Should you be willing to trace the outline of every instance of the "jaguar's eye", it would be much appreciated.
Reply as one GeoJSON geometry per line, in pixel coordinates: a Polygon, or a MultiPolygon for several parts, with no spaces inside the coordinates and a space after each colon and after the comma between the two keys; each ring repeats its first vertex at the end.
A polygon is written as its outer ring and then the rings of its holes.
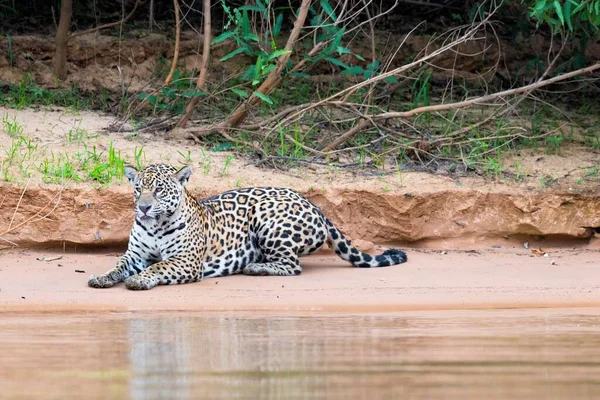
{"type": "Polygon", "coordinates": [[[157,185],[154,190],[154,193],[157,194],[162,192],[163,190],[163,186],[161,185],[157,185]]]}

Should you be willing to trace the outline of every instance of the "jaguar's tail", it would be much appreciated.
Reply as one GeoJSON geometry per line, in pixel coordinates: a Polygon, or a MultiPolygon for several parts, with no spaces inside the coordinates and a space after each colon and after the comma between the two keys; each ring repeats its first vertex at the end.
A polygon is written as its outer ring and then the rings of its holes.
{"type": "Polygon", "coordinates": [[[328,233],[328,243],[341,258],[352,263],[355,267],[366,268],[382,267],[400,264],[407,261],[407,255],[403,251],[396,249],[391,249],[387,250],[381,254],[373,256],[360,251],[353,246],[349,239],[345,238],[343,234],[325,217],[328,233]]]}

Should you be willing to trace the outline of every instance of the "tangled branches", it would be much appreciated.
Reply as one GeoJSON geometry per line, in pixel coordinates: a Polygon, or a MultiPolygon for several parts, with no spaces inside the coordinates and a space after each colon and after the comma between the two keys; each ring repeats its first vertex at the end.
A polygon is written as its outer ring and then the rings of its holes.
{"type": "MultiPolygon", "coordinates": [[[[223,32],[213,39],[211,33],[211,0],[203,0],[204,26],[202,61],[194,90],[185,108],[185,113],[178,120],[173,116],[161,120],[160,128],[176,126],[173,132],[203,142],[208,135],[220,135],[222,140],[240,145],[266,155],[276,145],[279,158],[313,155],[313,160],[324,159],[346,152],[366,152],[373,157],[399,156],[408,155],[419,161],[437,159],[460,159],[485,156],[522,139],[538,139],[553,134],[552,130],[530,133],[514,115],[519,113],[518,105],[535,91],[598,70],[599,63],[557,76],[556,63],[564,47],[564,37],[559,50],[551,42],[546,70],[534,80],[517,85],[498,72],[502,59],[502,46],[492,19],[500,6],[492,1],[480,5],[474,22],[453,29],[422,44],[408,62],[399,63],[400,54],[407,55],[404,46],[418,26],[383,56],[377,48],[380,44],[375,39],[375,23],[392,9],[378,12],[371,0],[337,3],[333,9],[327,4],[303,0],[296,14],[293,27],[281,49],[274,40],[280,34],[282,14],[277,15],[270,2],[259,1],[242,7],[243,13],[225,9],[228,21],[223,32]],[[316,78],[312,71],[325,65],[339,74],[323,75],[342,82],[342,88],[321,97],[317,90],[302,103],[271,110],[266,116],[257,112],[275,104],[272,96],[280,86],[291,89],[299,82],[316,78]],[[214,85],[208,80],[211,49],[228,43],[233,50],[219,60],[225,61],[242,54],[255,62],[246,71],[214,85]],[[461,67],[456,65],[459,57],[495,60],[493,65],[488,65],[472,74],[483,84],[474,89],[460,86],[461,67]],[[227,94],[236,94],[237,106],[227,114],[199,121],[192,118],[197,107],[220,102],[227,94]],[[360,33],[370,41],[369,63],[348,48],[353,36],[360,33]],[[509,89],[494,91],[488,85],[494,76],[501,76],[503,84],[509,83],[509,89]],[[441,76],[447,88],[433,93],[431,82],[441,76]],[[408,92],[411,101],[401,97],[408,92]]],[[[165,85],[144,98],[141,103],[169,88],[165,85]]],[[[171,73],[176,63],[173,59],[171,73]]]]}

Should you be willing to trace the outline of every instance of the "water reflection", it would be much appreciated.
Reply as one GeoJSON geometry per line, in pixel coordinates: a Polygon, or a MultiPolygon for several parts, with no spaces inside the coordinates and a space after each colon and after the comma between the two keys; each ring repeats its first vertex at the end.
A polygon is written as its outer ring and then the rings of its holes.
{"type": "Polygon", "coordinates": [[[457,398],[600,398],[600,310],[532,311],[435,312],[369,316],[262,316],[177,313],[163,314],[0,315],[0,398],[131,398],[135,399],[200,398],[220,399],[341,398],[457,398]]]}

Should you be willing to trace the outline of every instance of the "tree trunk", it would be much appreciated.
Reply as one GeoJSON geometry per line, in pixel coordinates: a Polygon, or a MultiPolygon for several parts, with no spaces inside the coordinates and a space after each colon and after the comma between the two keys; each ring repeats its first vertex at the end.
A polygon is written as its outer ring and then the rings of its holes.
{"type": "Polygon", "coordinates": [[[68,45],[69,32],[72,14],[72,0],[61,0],[61,11],[59,23],[56,34],[55,41],[56,49],[54,59],[54,73],[60,80],[64,80],[67,75],[66,63],[67,59],[68,45]]]}

